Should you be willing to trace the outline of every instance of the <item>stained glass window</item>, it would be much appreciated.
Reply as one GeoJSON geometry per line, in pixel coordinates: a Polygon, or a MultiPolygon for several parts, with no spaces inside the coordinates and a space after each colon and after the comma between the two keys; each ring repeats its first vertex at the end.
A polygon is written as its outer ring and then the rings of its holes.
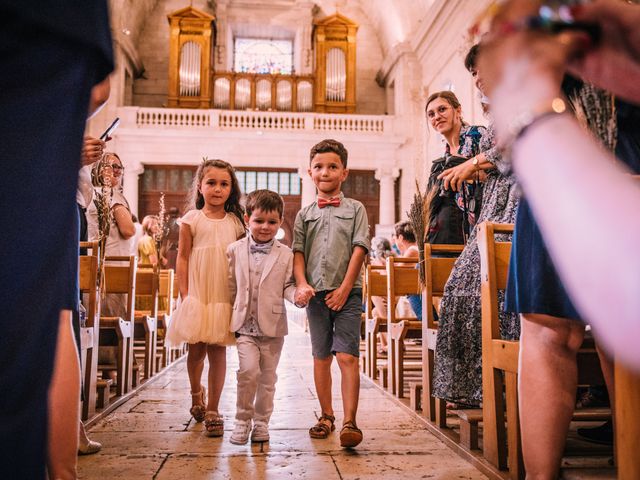
{"type": "Polygon", "coordinates": [[[238,72],[284,74],[293,74],[293,43],[289,40],[276,40],[249,38],[236,38],[234,45],[234,71],[238,72]]]}

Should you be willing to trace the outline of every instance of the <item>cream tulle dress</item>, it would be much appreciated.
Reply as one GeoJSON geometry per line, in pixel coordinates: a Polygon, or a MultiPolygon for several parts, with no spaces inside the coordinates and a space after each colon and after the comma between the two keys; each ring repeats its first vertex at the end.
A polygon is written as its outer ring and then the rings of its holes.
{"type": "Polygon", "coordinates": [[[173,314],[167,333],[167,342],[172,345],[203,342],[210,344],[230,345],[235,343],[235,337],[229,330],[232,308],[228,282],[228,263],[225,249],[244,234],[245,229],[235,215],[228,213],[223,219],[209,219],[202,210],[191,210],[179,221],[183,224],[189,225],[193,240],[189,263],[188,294],[181,302],[173,314]]]}

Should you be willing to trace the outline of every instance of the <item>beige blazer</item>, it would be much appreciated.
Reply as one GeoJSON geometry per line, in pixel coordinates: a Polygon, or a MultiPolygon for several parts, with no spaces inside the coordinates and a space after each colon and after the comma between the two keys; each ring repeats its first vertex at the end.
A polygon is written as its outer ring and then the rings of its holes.
{"type": "MultiPolygon", "coordinates": [[[[288,333],[286,311],[284,303],[284,298],[294,303],[295,283],[293,276],[293,254],[290,248],[275,240],[274,244],[270,252],[264,260],[264,266],[258,289],[258,306],[259,310],[258,323],[261,330],[265,336],[274,337],[284,336],[288,333]]],[[[246,319],[250,304],[249,257],[249,240],[248,236],[229,245],[227,249],[227,254],[229,265],[229,285],[233,305],[233,309],[230,330],[234,332],[241,328],[246,319]]]]}

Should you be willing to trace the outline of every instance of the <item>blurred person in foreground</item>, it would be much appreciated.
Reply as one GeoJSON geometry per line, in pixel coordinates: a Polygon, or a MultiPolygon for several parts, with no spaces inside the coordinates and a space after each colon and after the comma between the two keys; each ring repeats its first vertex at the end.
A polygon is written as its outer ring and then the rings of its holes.
{"type": "MultiPolygon", "coordinates": [[[[591,324],[598,339],[618,360],[640,370],[640,352],[636,346],[640,325],[637,319],[640,311],[640,251],[636,242],[640,232],[640,183],[567,113],[560,92],[561,79],[567,71],[636,104],[640,101],[640,7],[615,0],[600,0],[573,8],[571,13],[576,20],[596,25],[602,31],[598,41],[579,29],[554,35],[528,28],[527,18],[537,15],[541,2],[517,0],[504,3],[492,20],[491,31],[484,41],[479,61],[494,117],[500,145],[511,156],[513,169],[535,216],[551,256],[572,300],[585,323],[591,324]],[[621,254],[612,258],[602,247],[621,254]]],[[[522,315],[519,385],[523,451],[527,478],[556,478],[573,409],[577,375],[576,354],[584,335],[584,323],[545,315],[522,315]]]]}

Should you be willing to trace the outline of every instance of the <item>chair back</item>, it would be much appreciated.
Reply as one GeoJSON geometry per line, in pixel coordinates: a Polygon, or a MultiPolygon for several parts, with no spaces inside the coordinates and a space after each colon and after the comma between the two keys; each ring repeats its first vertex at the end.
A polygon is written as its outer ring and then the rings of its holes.
{"type": "Polygon", "coordinates": [[[415,268],[418,262],[418,258],[398,257],[388,257],[386,265],[387,275],[387,318],[390,323],[396,322],[396,307],[399,296],[420,294],[419,277],[419,270],[415,268]]]}
{"type": "Polygon", "coordinates": [[[137,268],[135,256],[107,256],[105,259],[105,283],[104,290],[106,294],[127,294],[126,313],[126,318],[122,320],[134,322],[134,310],[136,286],[136,280],[137,268]]]}
{"type": "Polygon", "coordinates": [[[95,255],[84,255],[79,257],[79,285],[80,293],[88,295],[85,307],[87,316],[86,323],[86,327],[93,327],[96,323],[96,319],[99,314],[99,305],[100,300],[98,280],[98,257],[95,255]]]}
{"type": "Polygon", "coordinates": [[[159,300],[164,300],[163,305],[163,309],[157,313],[163,313],[168,315],[172,314],[174,307],[174,269],[164,269],[159,271],[159,287],[158,296],[159,300]]]}
{"type": "Polygon", "coordinates": [[[369,319],[374,317],[372,312],[374,307],[372,298],[375,296],[385,297],[386,295],[387,284],[386,279],[386,266],[380,265],[375,265],[367,264],[365,271],[365,276],[364,280],[365,290],[365,318],[369,319]]]}
{"type": "Polygon", "coordinates": [[[423,318],[426,318],[426,327],[434,329],[438,327],[434,317],[434,297],[442,297],[444,293],[444,289],[457,258],[463,250],[464,245],[434,244],[430,244],[426,243],[424,247],[425,267],[425,300],[423,308],[423,318]]]}

